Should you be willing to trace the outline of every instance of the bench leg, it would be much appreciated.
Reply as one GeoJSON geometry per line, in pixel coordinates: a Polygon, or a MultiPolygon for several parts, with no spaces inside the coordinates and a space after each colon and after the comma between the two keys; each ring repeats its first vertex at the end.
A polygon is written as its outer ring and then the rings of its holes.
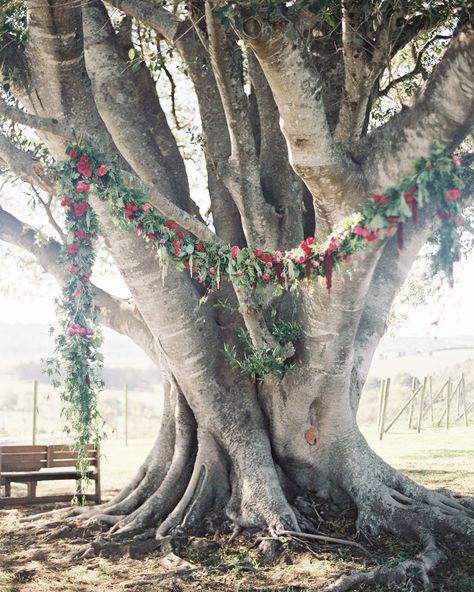
{"type": "Polygon", "coordinates": [[[11,483],[9,480],[5,480],[5,497],[11,497],[11,483]]]}
{"type": "Polygon", "coordinates": [[[35,481],[33,482],[29,482],[27,483],[27,487],[28,497],[33,498],[37,497],[36,496],[36,494],[37,482],[35,481]]]}
{"type": "Polygon", "coordinates": [[[101,490],[100,477],[97,475],[95,479],[95,502],[96,504],[100,504],[101,502],[101,490]]]}

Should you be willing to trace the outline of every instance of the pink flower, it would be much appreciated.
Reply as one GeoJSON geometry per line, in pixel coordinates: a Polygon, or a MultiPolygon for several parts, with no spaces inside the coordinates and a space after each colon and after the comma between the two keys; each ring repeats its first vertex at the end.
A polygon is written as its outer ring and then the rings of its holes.
{"type": "Polygon", "coordinates": [[[70,256],[74,256],[79,251],[80,247],[78,244],[74,243],[67,245],[67,254],[70,256]]]}
{"type": "Polygon", "coordinates": [[[85,193],[90,191],[90,184],[86,183],[81,180],[79,181],[78,181],[75,188],[76,192],[81,193],[85,193]]]}
{"type": "Polygon", "coordinates": [[[332,252],[336,250],[339,247],[338,242],[335,236],[331,236],[329,241],[328,248],[327,247],[328,252],[332,252]]]}
{"type": "Polygon", "coordinates": [[[453,222],[454,225],[457,226],[461,225],[464,220],[464,218],[462,215],[458,215],[454,217],[453,222]]]}
{"type": "Polygon", "coordinates": [[[146,202],[148,203],[143,204],[142,207],[142,211],[145,212],[149,211],[152,207],[150,203],[146,202]]]}
{"type": "Polygon", "coordinates": [[[81,294],[81,290],[79,287],[75,289],[71,296],[73,297],[71,298],[76,298],[81,294]]]}
{"type": "Polygon", "coordinates": [[[81,202],[75,203],[73,206],[73,213],[75,217],[79,217],[83,215],[88,210],[89,206],[88,202],[83,201],[81,202]]]}
{"type": "Polygon", "coordinates": [[[208,269],[210,275],[214,275],[215,273],[215,269],[214,267],[210,267],[209,270],[208,269]]]}
{"type": "Polygon", "coordinates": [[[352,256],[349,256],[347,257],[343,260],[344,264],[349,264],[351,262],[352,258],[352,256]]]}
{"type": "Polygon", "coordinates": [[[359,225],[356,225],[353,229],[353,233],[359,236],[364,236],[364,234],[366,230],[363,226],[359,225]]]}
{"type": "Polygon", "coordinates": [[[315,261],[313,261],[312,264],[313,268],[318,269],[319,267],[319,263],[315,261]]]}
{"type": "Polygon", "coordinates": [[[232,258],[236,258],[240,251],[240,247],[236,245],[233,245],[230,250],[231,256],[232,258]]]}
{"type": "Polygon", "coordinates": [[[457,201],[461,196],[461,191],[458,189],[450,189],[447,191],[446,200],[448,202],[457,201]]]}
{"type": "Polygon", "coordinates": [[[106,163],[101,163],[98,168],[97,167],[96,174],[99,176],[103,176],[108,173],[108,168],[106,163]]]}
{"type": "Polygon", "coordinates": [[[460,166],[462,165],[462,161],[459,155],[455,154],[452,156],[452,160],[453,162],[456,166],[460,166]]]}
{"type": "Polygon", "coordinates": [[[69,335],[79,335],[83,337],[87,335],[88,331],[83,327],[77,324],[71,324],[71,325],[68,330],[69,335]]]}
{"type": "Polygon", "coordinates": [[[236,272],[236,276],[238,277],[242,277],[244,274],[245,273],[241,270],[237,270],[236,272]]]}
{"type": "Polygon", "coordinates": [[[273,257],[274,261],[278,263],[281,261],[282,256],[282,252],[278,250],[276,250],[273,257]]]}
{"type": "Polygon", "coordinates": [[[272,268],[273,266],[272,262],[270,261],[269,261],[265,263],[265,267],[268,268],[272,268]]]}
{"type": "Polygon", "coordinates": [[[81,278],[83,283],[85,284],[90,282],[91,276],[92,276],[92,272],[89,272],[89,273],[81,278]]]}
{"type": "Polygon", "coordinates": [[[265,281],[269,281],[271,279],[271,275],[267,273],[263,273],[262,278],[265,281]]]}
{"type": "Polygon", "coordinates": [[[174,252],[175,256],[179,257],[181,250],[181,244],[179,240],[176,239],[172,241],[174,252]]]}
{"type": "Polygon", "coordinates": [[[74,265],[68,264],[64,266],[65,271],[71,274],[75,274],[78,272],[78,268],[74,265]]]}
{"type": "Polygon", "coordinates": [[[301,255],[297,257],[296,261],[299,263],[304,263],[306,258],[305,257],[304,255],[301,255]]]}

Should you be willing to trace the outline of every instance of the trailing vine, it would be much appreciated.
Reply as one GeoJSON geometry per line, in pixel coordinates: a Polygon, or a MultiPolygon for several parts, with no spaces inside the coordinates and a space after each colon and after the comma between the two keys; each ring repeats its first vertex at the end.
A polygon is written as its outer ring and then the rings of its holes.
{"type": "MultiPolygon", "coordinates": [[[[164,274],[170,262],[209,288],[217,291],[224,280],[256,290],[272,285],[278,291],[291,289],[302,282],[313,282],[323,278],[330,295],[334,273],[348,265],[356,254],[371,248],[377,242],[396,234],[399,250],[403,249],[403,227],[409,219],[417,223],[419,209],[429,202],[436,206],[441,223],[438,239],[439,247],[433,259],[436,269],[443,270],[451,281],[453,261],[459,259],[460,245],[457,230],[462,221],[460,202],[463,181],[459,158],[451,156],[438,146],[434,146],[430,158],[419,160],[415,166],[415,173],[398,185],[372,197],[360,211],[352,214],[340,222],[325,242],[318,245],[311,236],[289,251],[272,251],[201,241],[179,227],[178,223],[160,215],[143,192],[125,186],[119,168],[101,152],[91,147],[74,145],[67,148],[68,160],[61,162],[57,168],[62,198],[60,203],[66,210],[68,242],[62,254],[67,279],[59,309],[61,332],[56,341],[56,360],[50,360],[50,372],[61,369],[65,376],[62,393],[69,429],[74,433],[80,458],[85,458],[85,445],[90,441],[99,441],[101,422],[97,409],[97,400],[102,384],[98,374],[101,364],[98,310],[94,305],[90,279],[94,260],[93,243],[98,234],[98,221],[87,199],[92,189],[98,198],[108,203],[112,217],[120,227],[134,232],[145,241],[154,245],[164,274]]],[[[238,360],[229,348],[226,353],[230,362],[255,380],[271,372],[280,374],[288,368],[279,349],[260,351],[252,347],[247,336],[240,336],[247,345],[243,358],[238,360]]],[[[282,346],[288,342],[288,332],[296,331],[295,327],[284,327],[280,324],[273,327],[273,333],[282,346]]]]}

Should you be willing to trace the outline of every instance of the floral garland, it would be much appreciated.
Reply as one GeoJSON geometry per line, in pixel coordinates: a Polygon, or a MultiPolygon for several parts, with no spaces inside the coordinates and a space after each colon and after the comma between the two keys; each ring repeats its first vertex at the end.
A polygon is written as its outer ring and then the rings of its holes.
{"type": "Polygon", "coordinates": [[[66,377],[63,390],[63,400],[66,404],[65,416],[76,435],[76,441],[80,454],[89,440],[99,440],[100,423],[97,407],[97,396],[103,385],[97,375],[102,359],[98,350],[101,340],[98,325],[98,311],[93,302],[90,280],[94,258],[92,243],[98,236],[98,221],[88,202],[89,191],[93,190],[100,199],[108,202],[112,216],[121,227],[133,231],[147,242],[155,244],[163,270],[173,261],[179,270],[187,269],[192,276],[212,290],[217,290],[224,279],[255,289],[270,285],[282,290],[290,289],[298,283],[324,278],[329,293],[331,289],[334,271],[349,264],[355,254],[369,248],[372,244],[396,233],[400,251],[403,247],[403,225],[411,218],[416,225],[419,209],[429,201],[437,203],[441,222],[439,251],[435,257],[437,269],[443,269],[451,280],[453,262],[459,258],[460,246],[457,228],[462,222],[459,201],[463,184],[459,158],[451,156],[435,145],[429,159],[422,159],[416,163],[415,174],[397,186],[377,195],[364,208],[342,220],[324,244],[318,246],[312,237],[305,238],[295,249],[284,252],[278,250],[270,251],[201,241],[179,227],[177,222],[163,217],[152,206],[143,192],[125,187],[120,170],[101,153],[93,148],[74,145],[67,148],[68,159],[58,164],[58,175],[62,198],[60,203],[66,210],[68,242],[62,253],[67,279],[60,308],[61,320],[61,333],[56,341],[57,369],[62,361],[66,377]]]}

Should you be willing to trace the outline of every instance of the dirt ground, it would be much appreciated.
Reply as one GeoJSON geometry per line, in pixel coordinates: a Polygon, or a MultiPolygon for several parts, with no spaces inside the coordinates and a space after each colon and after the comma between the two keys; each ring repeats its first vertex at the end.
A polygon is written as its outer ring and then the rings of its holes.
{"type": "MultiPolygon", "coordinates": [[[[331,517],[320,508],[319,531],[324,534],[356,541],[364,547],[365,551],[349,546],[288,539],[283,541],[283,552],[274,565],[264,564],[258,551],[259,533],[248,533],[230,543],[228,533],[206,538],[193,538],[174,549],[155,549],[154,539],[148,539],[131,547],[126,544],[107,544],[103,534],[69,526],[61,520],[45,520],[33,523],[19,522],[26,515],[48,509],[35,507],[6,510],[0,513],[0,591],[5,592],[102,592],[116,590],[143,592],[239,591],[244,592],[296,592],[321,590],[336,577],[353,569],[365,570],[381,564],[393,566],[406,559],[415,557],[419,550],[416,544],[397,541],[385,535],[369,540],[357,536],[352,516],[331,517]]],[[[365,433],[377,452],[405,473],[432,488],[445,487],[464,495],[474,494],[474,431],[472,427],[449,430],[429,430],[421,435],[405,432],[396,432],[379,443],[372,430],[365,433]]],[[[147,442],[131,442],[128,449],[111,440],[106,446],[106,458],[103,463],[104,497],[107,498],[131,476],[131,471],[147,451],[147,442]]],[[[434,590],[438,592],[474,592],[474,557],[467,551],[457,548],[453,541],[449,559],[436,577],[434,590]]],[[[405,585],[385,585],[360,588],[366,592],[413,592],[419,589],[416,583],[405,585]]]]}

